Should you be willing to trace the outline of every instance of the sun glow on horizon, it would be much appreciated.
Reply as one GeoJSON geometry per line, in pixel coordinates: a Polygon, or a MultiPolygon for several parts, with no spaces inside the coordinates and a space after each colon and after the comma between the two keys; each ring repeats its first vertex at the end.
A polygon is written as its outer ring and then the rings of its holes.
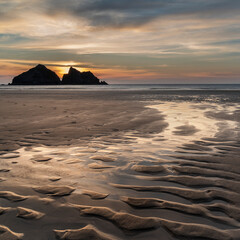
{"type": "Polygon", "coordinates": [[[58,66],[54,69],[56,73],[59,77],[62,77],[63,75],[68,73],[71,66],[72,67],[76,69],[81,72],[88,71],[90,70],[88,69],[76,66],[74,65],[78,65],[78,64],[74,62],[70,62],[70,63],[65,64],[62,66],[58,66]]]}
{"type": "Polygon", "coordinates": [[[166,1],[162,0],[122,1],[115,2],[110,0],[66,1],[52,0],[14,0],[10,1],[0,0],[0,82],[5,83],[15,76],[39,64],[43,64],[50,69],[54,71],[61,77],[68,72],[71,66],[82,72],[90,71],[102,80],[118,82],[128,81],[133,83],[143,82],[148,83],[152,82],[163,83],[169,80],[173,83],[187,83],[191,82],[206,83],[240,83],[240,21],[239,12],[240,6],[237,1],[224,0],[220,1],[209,1],[201,0],[197,1],[185,0],[179,4],[179,0],[166,1]]]}

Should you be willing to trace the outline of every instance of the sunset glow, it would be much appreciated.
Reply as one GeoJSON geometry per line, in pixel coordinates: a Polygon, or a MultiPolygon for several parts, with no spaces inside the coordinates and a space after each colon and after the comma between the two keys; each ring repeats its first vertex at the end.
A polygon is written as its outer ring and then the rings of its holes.
{"type": "Polygon", "coordinates": [[[45,64],[57,73],[60,77],[68,71],[69,66],[73,66],[82,71],[90,70],[103,80],[107,80],[112,83],[139,83],[239,83],[240,72],[239,68],[240,58],[240,19],[239,15],[240,3],[234,0],[192,1],[188,0],[180,1],[164,1],[160,0],[140,1],[122,1],[118,2],[106,0],[75,1],[51,0],[35,1],[25,0],[21,1],[17,0],[10,1],[0,0],[0,83],[7,83],[11,81],[12,77],[39,63],[45,64]]]}

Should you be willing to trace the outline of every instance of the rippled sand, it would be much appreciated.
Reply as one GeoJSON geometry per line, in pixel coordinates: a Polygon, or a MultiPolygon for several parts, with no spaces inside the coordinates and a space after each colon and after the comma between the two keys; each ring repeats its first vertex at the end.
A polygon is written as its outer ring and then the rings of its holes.
{"type": "Polygon", "coordinates": [[[240,114],[239,99],[229,91],[227,95],[217,92],[208,96],[201,93],[187,94],[183,92],[173,92],[168,97],[158,92],[95,92],[33,91],[10,91],[1,92],[0,126],[0,239],[115,239],[213,239],[217,240],[240,239],[240,189],[239,185],[240,161],[240,114]]]}

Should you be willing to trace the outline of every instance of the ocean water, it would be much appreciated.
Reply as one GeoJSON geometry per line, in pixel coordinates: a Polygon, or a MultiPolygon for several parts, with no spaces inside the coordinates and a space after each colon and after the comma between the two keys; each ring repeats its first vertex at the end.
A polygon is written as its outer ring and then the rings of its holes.
{"type": "Polygon", "coordinates": [[[54,89],[83,90],[118,90],[136,90],[134,91],[141,90],[195,90],[240,90],[240,84],[112,84],[108,85],[35,85],[37,86],[31,85],[18,85],[14,86],[8,85],[0,85],[0,90],[23,89],[45,89],[43,90],[50,89],[54,89]]]}
{"type": "Polygon", "coordinates": [[[199,102],[222,103],[240,103],[240,84],[113,84],[109,85],[35,85],[37,86],[29,85],[18,85],[14,86],[8,85],[0,85],[0,94],[11,91],[15,94],[37,92],[39,93],[44,92],[51,94],[67,94],[71,95],[78,94],[101,98],[115,100],[128,100],[155,102],[159,101],[172,102],[178,101],[185,102],[199,102]]]}

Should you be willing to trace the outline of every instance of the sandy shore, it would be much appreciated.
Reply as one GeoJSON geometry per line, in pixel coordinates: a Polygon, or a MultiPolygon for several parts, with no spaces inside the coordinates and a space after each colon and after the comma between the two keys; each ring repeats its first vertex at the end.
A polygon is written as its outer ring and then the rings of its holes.
{"type": "Polygon", "coordinates": [[[223,101],[212,101],[215,95],[221,99],[221,93],[211,94],[211,101],[201,94],[194,98],[188,93],[161,94],[157,92],[78,91],[50,90],[15,90],[0,91],[0,239],[24,239],[28,240],[53,239],[205,239],[240,239],[240,167],[239,162],[240,148],[240,108],[236,93],[228,93],[230,101],[222,94],[223,101]]]}

